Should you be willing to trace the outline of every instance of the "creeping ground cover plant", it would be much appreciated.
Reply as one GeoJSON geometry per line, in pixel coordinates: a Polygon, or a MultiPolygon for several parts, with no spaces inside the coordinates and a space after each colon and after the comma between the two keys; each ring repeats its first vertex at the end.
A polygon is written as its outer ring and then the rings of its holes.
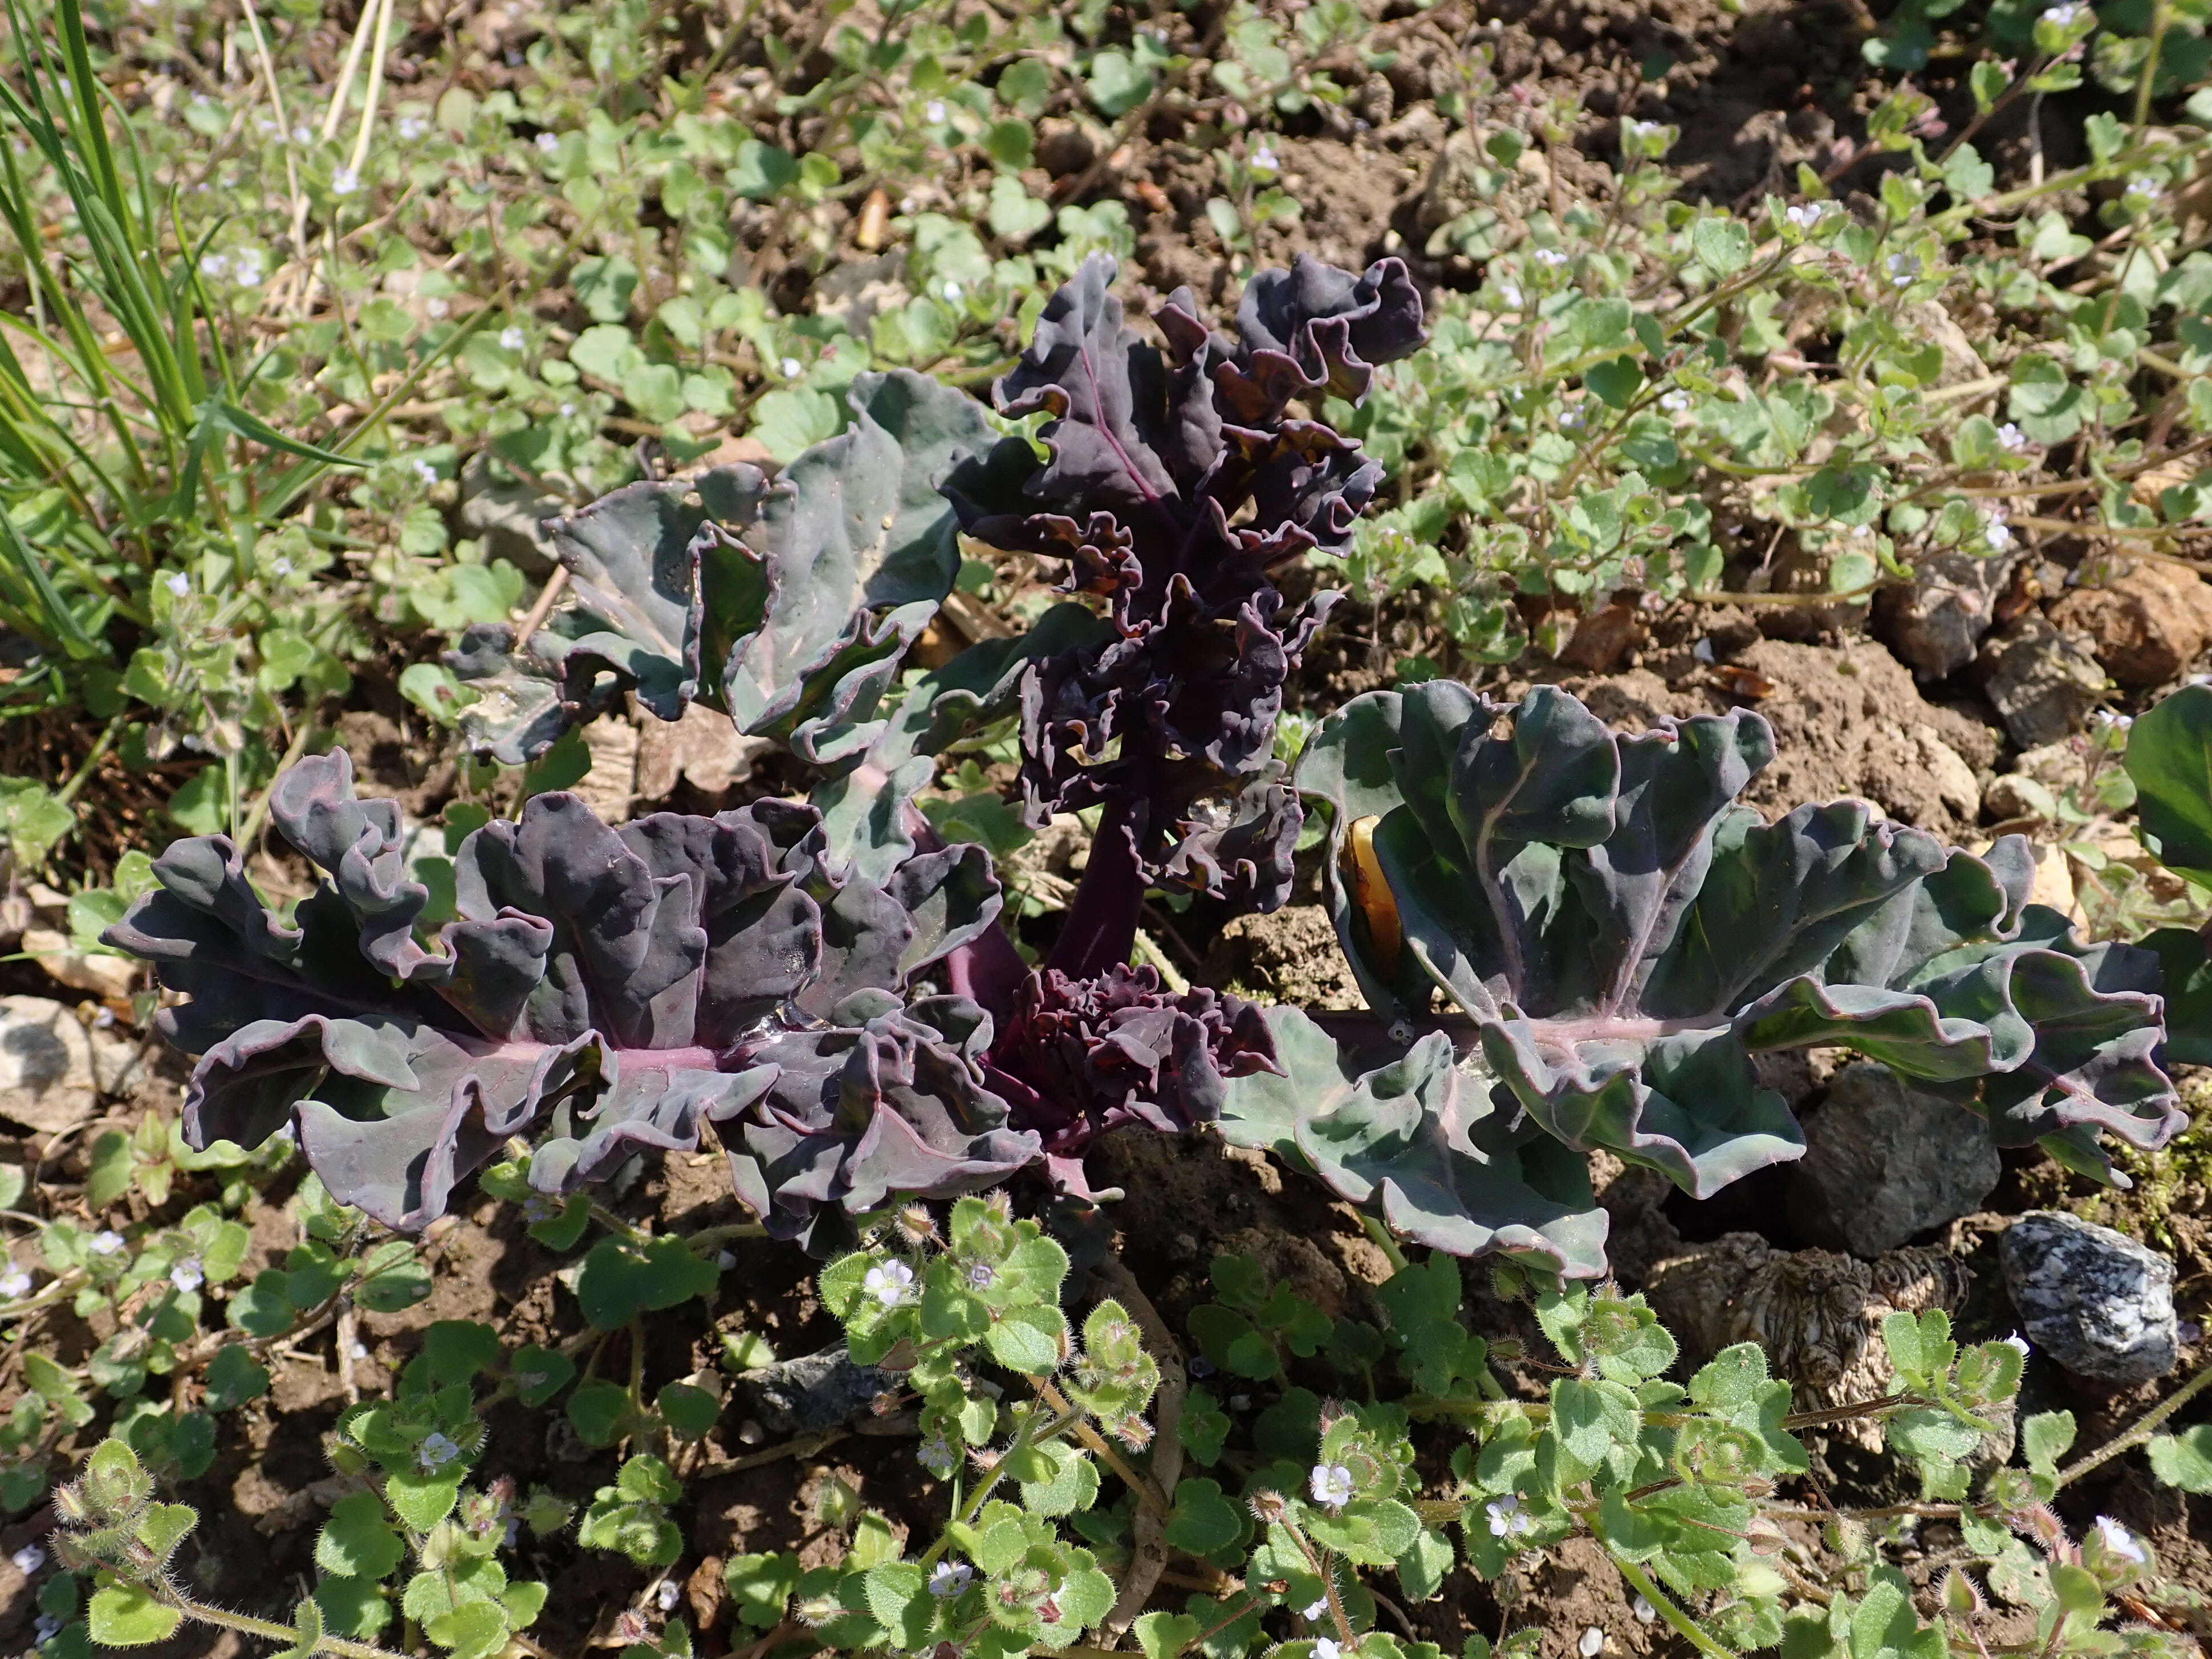
{"type": "Polygon", "coordinates": [[[692,1148],[712,1124],[739,1195],[776,1234],[826,1247],[901,1198],[978,1192],[1036,1164],[1061,1192],[1090,1200],[1083,1146],[1121,1122],[1170,1132],[1206,1122],[1306,1168],[1405,1236],[1462,1255],[1501,1249],[1577,1277],[1604,1272],[1604,1228],[1580,1153],[1603,1147],[1704,1196],[1805,1144],[1752,1057],[1811,1043],[1849,1047],[1981,1112],[2001,1145],[2040,1143],[2075,1170],[2106,1174],[2099,1131],[2156,1146],[2183,1121],[2163,1072],[2156,957],[2127,945],[2085,945],[2027,895],[2032,864],[2017,836],[1973,857],[1849,801],[1802,805],[1767,824],[1736,799],[1773,753],[1766,722],[1747,710],[1617,735],[1565,693],[1541,687],[1510,711],[1447,682],[1359,696],[1321,724],[1292,781],[1273,749],[1285,680],[1333,599],[1289,603],[1273,577],[1301,554],[1340,547],[1381,477],[1355,444],[1302,413],[1323,394],[1349,399],[1421,338],[1419,298],[1395,260],[1356,276],[1307,259],[1249,283],[1231,339],[1179,291],[1156,313],[1157,346],[1125,320],[1102,256],[1045,307],[1030,350],[996,387],[1004,437],[964,396],[910,373],[856,380],[853,425],[771,478],[746,465],[623,489],[558,526],[574,599],[530,639],[480,628],[454,653],[488,749],[526,759],[624,690],[665,719],[702,700],[823,769],[811,800],[605,826],[573,794],[544,793],[459,842],[447,919],[410,861],[398,806],[356,799],[343,755],[301,762],[271,793],[270,819],[321,878],[289,915],[263,902],[226,837],[181,842],[154,865],[157,884],[107,934],[189,999],[161,1014],[163,1035],[197,1054],[185,1133],[253,1146],[289,1121],[331,1192],[391,1225],[419,1229],[512,1137],[530,1146],[529,1180],[553,1194],[611,1175],[634,1151],[692,1148]],[[1272,906],[1287,896],[1304,793],[1329,817],[1329,891],[1341,941],[1376,1019],[1330,1034],[1302,1012],[1177,985],[1128,960],[1148,889],[1272,906]],[[997,727],[1014,740],[1028,821],[1096,809],[1093,846],[1055,943],[1035,966],[1018,953],[986,850],[945,841],[908,798],[949,744],[997,727]],[[1020,638],[987,641],[926,673],[902,664],[952,587],[957,527],[1046,560],[1069,595],[1020,638]]]}

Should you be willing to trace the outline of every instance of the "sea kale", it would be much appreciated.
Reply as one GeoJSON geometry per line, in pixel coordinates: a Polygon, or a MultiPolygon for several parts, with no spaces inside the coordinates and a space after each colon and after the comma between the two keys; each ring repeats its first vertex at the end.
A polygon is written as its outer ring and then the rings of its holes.
{"type": "Polygon", "coordinates": [[[1329,890],[1340,941],[1371,1006],[1395,1021],[1421,1020],[1437,992],[1473,1023],[1483,1063],[1518,1109],[1570,1147],[1601,1148],[1662,1170],[1699,1196],[1805,1146],[1788,1104],[1756,1077],[1754,1054],[1817,1044],[1849,1048],[1982,1115],[1999,1146],[2038,1142],[2075,1170],[2107,1176],[2100,1128],[2145,1148],[2163,1144],[2185,1121],[2154,1054],[2162,1036],[2157,958],[2129,945],[2083,945],[2061,915],[2027,901],[2033,865],[2025,841],[2006,836],[1978,858],[1879,817],[1862,800],[1802,805],[1769,823],[1735,799],[1774,751],[1766,722],[1745,709],[1616,735],[1568,694],[1541,686],[1510,712],[1454,684],[1359,696],[1324,720],[1299,769],[1299,786],[1331,805],[1337,853],[1329,890]]]}
{"type": "Polygon", "coordinates": [[[1383,475],[1351,441],[1309,414],[1324,394],[1357,402],[1369,388],[1374,367],[1407,355],[1423,339],[1421,299],[1401,261],[1385,258],[1358,276],[1301,255],[1291,270],[1264,270],[1247,284],[1234,341],[1205,326],[1190,291],[1178,289],[1154,314],[1165,351],[1129,328],[1111,289],[1115,262],[1094,255],[1044,308],[1028,352],[994,389],[1003,415],[1047,414],[1042,459],[1025,439],[1006,440],[982,464],[956,471],[950,486],[967,532],[990,545],[1041,555],[1064,568],[1064,590],[1103,602],[1112,630],[1030,665],[1019,684],[1023,791],[1031,820],[1096,805],[1103,810],[1089,870],[1052,964],[1085,979],[1127,957],[1139,899],[1146,885],[1234,896],[1269,910],[1285,901],[1301,812],[1272,749],[1286,678],[1338,596],[1326,592],[1290,606],[1273,578],[1302,553],[1340,553],[1383,475]]]}
{"type": "MultiPolygon", "coordinates": [[[[226,838],[182,841],[155,864],[160,884],[106,935],[189,999],[161,1012],[162,1034],[196,1055],[186,1133],[258,1144],[289,1121],[331,1192],[397,1227],[425,1224],[470,1170],[520,1135],[546,1192],[604,1177],[636,1150],[693,1147],[711,1123],[740,1196],[778,1235],[829,1243],[854,1214],[993,1185],[1034,1162],[1079,1195],[1088,1141],[1124,1122],[1172,1132],[1203,1124],[1302,1166],[1407,1236],[1446,1251],[1515,1253],[1572,1276],[1602,1273],[1605,1227],[1582,1153],[1602,1147],[1704,1194],[1804,1148],[1795,1117],[1753,1069],[1760,1052],[1816,1044],[1850,1048],[1982,1114],[2000,1145],[2039,1141],[2074,1168],[2108,1174],[2097,1131],[2155,1146],[2182,1121],[2162,1071],[2157,958],[2125,945],[2086,945],[2027,895],[2031,861],[2016,837],[1975,858],[1845,800],[1763,820],[1737,799],[1773,750],[1765,722],[1745,710],[1620,735],[1550,687],[1510,710],[1449,682],[1359,696],[1324,720],[1291,782],[1273,750],[1287,678],[1336,596],[1289,602],[1275,581],[1302,554],[1343,552],[1381,470],[1316,416],[1421,339],[1420,300],[1395,259],[1355,276],[1305,258],[1248,284],[1233,339],[1207,328],[1182,289],[1154,313],[1159,346],[1126,324],[1098,257],[1046,306],[1030,349],[995,388],[1002,416],[1044,417],[1036,434],[994,437],[980,404],[912,374],[856,379],[852,427],[771,478],[744,466],[627,487],[554,526],[572,600],[529,641],[479,630],[450,659],[476,690],[474,741],[513,762],[624,692],[664,719],[702,699],[826,771],[813,801],[604,825],[573,795],[544,793],[470,835],[456,854],[450,920],[434,927],[392,802],[356,800],[343,754],[301,762],[273,787],[270,817],[321,878],[288,915],[263,902],[226,838]],[[1289,895],[1303,791],[1331,817],[1328,891],[1342,946],[1376,1015],[1367,1037],[1129,965],[1146,891],[1164,887],[1272,909],[1289,895]],[[1000,924],[1000,887],[980,847],[945,845],[915,800],[947,745],[1012,726],[1028,817],[1097,809],[1084,878],[1039,968],[1000,924]],[[917,677],[901,673],[958,570],[956,521],[981,542],[1052,561],[1069,596],[1018,638],[982,641],[917,677]]],[[[2196,702],[2131,754],[2171,861],[2203,842],[2196,702]]]]}
{"type": "Polygon", "coordinates": [[[827,863],[814,809],[769,800],[711,817],[660,813],[611,830],[572,794],[546,793],[469,835],[455,858],[455,919],[422,939],[415,927],[430,896],[404,866],[397,804],[355,799],[349,760],[342,751],[295,765],[272,791],[272,820],[322,878],[287,921],[252,890],[236,848],[222,836],[183,840],[155,863],[159,887],[136,902],[106,939],[154,963],[165,986],[190,998],[159,1014],[161,1035],[199,1058],[185,1099],[186,1138],[258,1145],[289,1121],[330,1191],[393,1227],[418,1228],[443,1212],[455,1184],[515,1135],[532,1142],[532,1181],[550,1193],[605,1176],[634,1150],[692,1148],[708,1121],[729,1152],[735,1190],[780,1236],[810,1237],[825,1210],[870,1211],[907,1194],[947,1195],[992,1185],[1040,1155],[1038,1135],[1009,1127],[1008,1106],[984,1081],[990,1017],[969,1000],[919,982],[945,954],[994,924],[1000,892],[980,848],[961,847],[916,855],[878,884],[827,863]]]}

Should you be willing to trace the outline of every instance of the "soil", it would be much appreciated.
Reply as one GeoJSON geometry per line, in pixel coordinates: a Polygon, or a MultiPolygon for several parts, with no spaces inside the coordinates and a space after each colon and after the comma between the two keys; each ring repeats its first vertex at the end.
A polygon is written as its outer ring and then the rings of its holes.
{"type": "MultiPolygon", "coordinates": [[[[1301,217],[1258,232],[1256,254],[1272,263],[1303,249],[1350,266],[1398,252],[1429,285],[1468,285],[1477,268],[1420,252],[1450,169],[1435,100],[1453,90],[1464,54],[1485,51],[1520,98],[1564,97],[1580,111],[1571,132],[1525,169],[1531,200],[1577,177],[1627,115],[1682,126],[1672,161],[1692,195],[1728,203],[1786,185],[1800,164],[1827,168],[1882,93],[1858,51],[1875,22],[1859,0],[1500,0],[1473,15],[1448,3],[1389,19],[1387,62],[1334,65],[1346,101],[1308,111],[1276,144],[1301,217]]],[[[1748,797],[1762,811],[1850,794],[1942,836],[1969,840],[1983,830],[1982,792],[2013,758],[1995,713],[1966,680],[1924,686],[1852,617],[1781,608],[1630,613],[1614,638],[1594,631],[1572,665],[1530,657],[1486,684],[1504,697],[1548,679],[1627,726],[1748,705],[1773,725],[1778,756],[1748,797]]],[[[321,1442],[350,1398],[379,1393],[439,1319],[485,1320],[516,1340],[556,1343],[582,1330],[575,1302],[512,1208],[487,1201],[433,1230],[440,1267],[432,1298],[400,1314],[360,1317],[356,1356],[325,1329],[276,1359],[274,1395],[229,1419],[213,1468],[179,1493],[204,1516],[181,1561],[199,1592],[238,1607],[282,1614],[313,1581],[313,1542],[331,1490],[321,1442]]],[[[1310,1180],[1212,1139],[1117,1133],[1092,1152],[1091,1180],[1127,1194],[1105,1211],[1123,1258],[1171,1326],[1181,1330],[1217,1253],[1251,1253],[1334,1316],[1376,1321],[1372,1289],[1390,1267],[1353,1212],[1310,1180]]],[[[864,1419],[835,1438],[775,1443],[748,1412],[741,1388],[700,1453],[679,1572],[705,1656],[744,1642],[720,1609],[720,1564],[738,1553],[792,1549],[809,1563],[834,1558],[854,1505],[881,1510],[899,1533],[934,1524],[945,1498],[919,1472],[906,1419],[864,1419]]],[[[2179,1261],[2184,1320],[2212,1323],[2212,1188],[2205,1162],[2142,1161],[2132,1192],[2103,1191],[2033,1155],[2011,1155],[1991,1207],[1935,1237],[1974,1276],[1956,1316],[1962,1338],[2002,1337],[2014,1322],[1994,1264],[1994,1239],[2011,1214],[2058,1204],[2161,1243],[2179,1261]]],[[[1535,1628],[1544,1659],[1565,1659],[1594,1627],[1610,1654],[1688,1653],[1663,1626],[1638,1619],[1617,1573],[1583,1540],[1489,1588],[1456,1574],[1444,1599],[1404,1609],[1411,1632],[1456,1654],[1471,1631],[1535,1628]]],[[[706,1316],[649,1322],[637,1357],[618,1333],[586,1351],[600,1372],[640,1364],[651,1384],[715,1370],[724,1334],[754,1333],[786,1358],[828,1347],[839,1332],[811,1297],[808,1261],[787,1247],[740,1240],[706,1316]]],[[[1213,173],[1164,119],[1127,161],[1101,167],[1082,142],[1044,144],[1047,170],[1130,206],[1144,283],[1223,301],[1231,264],[1204,210],[1213,173]]],[[[1291,907],[1218,927],[1193,977],[1251,996],[1323,1008],[1358,1007],[1308,863],[1291,907]]],[[[1596,1173],[1626,1285],[1682,1243],[1744,1229],[1794,1247],[1778,1185],[1753,1179],[1707,1206],[1601,1158],[1596,1173]]],[[[2174,1576],[2212,1591],[2212,1503],[2151,1486],[2136,1459],[2120,1458],[2067,1492],[2061,1511],[2073,1527],[2108,1513],[2149,1537],[2174,1576]]],[[[527,1542],[522,1565],[553,1589],[532,1639],[562,1656],[602,1641],[645,1577],[617,1558],[557,1538],[527,1542]]],[[[456,781],[384,677],[368,677],[338,730],[367,781],[425,813],[452,797],[456,781]]],[[[582,1446],[557,1412],[495,1407],[487,1463],[580,1503],[611,1475],[611,1460],[582,1446]]],[[[624,1217],[687,1231],[741,1218],[716,1159],[707,1155],[649,1170],[611,1200],[624,1217]]],[[[93,874],[145,835],[161,785],[109,759],[93,775],[93,874]]],[[[667,799],[694,811],[779,784],[776,763],[687,753],[654,763],[667,799]]],[[[2154,1401],[2160,1385],[2114,1394],[2037,1365],[2022,1410],[2073,1409],[2091,1446],[2154,1401]]],[[[0,1647],[27,1644],[33,1611],[27,1583],[4,1555],[51,1528],[43,1510],[0,1528],[0,1647]]],[[[1480,1334],[1546,1351],[1523,1307],[1497,1299],[1481,1264],[1467,1267],[1466,1319],[1480,1334]]],[[[44,1166],[64,1194],[83,1177],[84,1139],[0,1136],[0,1156],[44,1166]]],[[[1382,677],[1316,651],[1292,698],[1315,714],[1382,677]]],[[[1822,1448],[1827,1491],[1839,1501],[1883,1490],[1889,1475],[1842,1445],[1822,1448]]],[[[174,1107],[179,1073],[158,1055],[116,1115],[174,1107]]],[[[277,1186],[262,1210],[249,1271],[277,1263],[290,1245],[277,1186]]],[[[26,728],[0,745],[0,771],[63,776],[26,728]]],[[[1923,1586],[1950,1540],[1934,1525],[1898,1559],[1923,1586]]],[[[26,966],[2,964],[0,988],[79,999],[26,966]]],[[[232,1638],[185,1635],[152,1651],[152,1659],[234,1651],[232,1638]]],[[[2077,120],[2046,126],[2046,165],[2063,167],[2077,120]]],[[[58,1312],[40,1339],[82,1351],[88,1334],[58,1312]]],[[[760,280],[790,305],[812,273],[797,266],[760,280]]],[[[528,28],[501,20],[491,33],[503,50],[526,42],[528,28]]],[[[1545,1385],[1538,1370],[1504,1367],[1530,1396],[1545,1385]]],[[[270,864],[265,885],[298,891],[297,873],[270,864]]],[[[2000,121],[1990,145],[2001,156],[2020,134],[2000,121]]],[[[1449,1446],[1440,1434],[1422,1448],[1440,1471],[1449,1446]]],[[[109,1218],[145,1218],[135,1195],[109,1218]]],[[[1962,94],[1937,77],[1929,88],[1952,105],[1962,94]]]]}

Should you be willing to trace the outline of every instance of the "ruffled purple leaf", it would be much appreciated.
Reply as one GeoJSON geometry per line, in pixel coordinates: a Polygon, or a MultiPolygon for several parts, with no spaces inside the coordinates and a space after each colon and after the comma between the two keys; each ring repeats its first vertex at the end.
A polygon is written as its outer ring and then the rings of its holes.
{"type": "Polygon", "coordinates": [[[154,962],[164,984],[187,998],[158,1017],[162,1035],[199,1057],[185,1103],[187,1139],[258,1144],[289,1119],[331,1193],[394,1227],[417,1229],[445,1211],[454,1185],[517,1134],[534,1142],[532,1179],[550,1191],[605,1176],[635,1150],[691,1148],[709,1121],[730,1151],[738,1188],[781,1234],[811,1237],[826,1211],[867,1210],[900,1192],[945,1195],[996,1181],[1040,1155],[1038,1136],[1007,1127],[1008,1105],[984,1085],[990,1016],[965,999],[932,994],[915,980],[994,924],[1000,892],[980,848],[949,848],[907,860],[877,884],[831,860],[814,810],[772,800],[711,817],[661,814],[611,829],[570,794],[544,794],[470,836],[455,858],[456,919],[426,939],[414,925],[428,897],[399,862],[398,807],[354,798],[349,761],[341,753],[304,763],[278,781],[271,817],[326,878],[286,927],[254,892],[224,837],[182,841],[155,863],[159,885],[107,933],[108,942],[154,962]]]}
{"type": "Polygon", "coordinates": [[[993,1054],[998,1086],[1019,1105],[1022,1121],[1043,1132],[1048,1152],[1070,1156],[1093,1135],[1126,1122],[1138,1122],[1164,1133],[1176,1133],[1219,1118],[1230,1079],[1280,1071],[1270,1031],[1259,1006],[1207,988],[1169,992],[1154,969],[1119,964],[1093,979],[1075,980],[1050,969],[1030,977],[1009,1028],[993,1054]]]}
{"type": "MultiPolygon", "coordinates": [[[[1114,261],[1095,255],[1046,306],[1028,353],[995,388],[1003,414],[1045,413],[1043,462],[1020,440],[956,472],[947,488],[969,533],[997,547],[1031,552],[1060,564],[1065,590],[1103,600],[1113,634],[1034,663],[1021,690],[1024,805],[1033,820],[1103,802],[1109,809],[1100,839],[1112,858],[1133,858],[1140,883],[1232,894],[1271,909],[1285,900],[1300,812],[1295,795],[1268,771],[1285,683],[1335,595],[1288,608],[1272,579],[1285,562],[1309,551],[1340,552],[1382,478],[1381,469],[1327,425],[1288,415],[1292,399],[1364,396],[1375,365],[1407,355],[1422,339],[1420,299],[1401,263],[1385,259],[1358,276],[1308,259],[1252,279],[1235,342],[1204,325],[1190,293],[1179,289],[1155,315],[1164,350],[1138,336],[1112,292],[1114,261]]],[[[1079,901],[1057,965],[1088,976],[1127,953],[1128,919],[1079,901]]]]}

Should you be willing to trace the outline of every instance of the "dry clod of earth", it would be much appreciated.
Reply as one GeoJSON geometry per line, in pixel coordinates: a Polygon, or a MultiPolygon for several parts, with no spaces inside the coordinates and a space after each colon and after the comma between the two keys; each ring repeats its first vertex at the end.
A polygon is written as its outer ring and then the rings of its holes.
{"type": "MultiPolygon", "coordinates": [[[[1724,1347],[1749,1340],[1765,1351],[1771,1372],[1795,1383],[1800,1407],[1809,1409],[1879,1396],[1893,1374],[1880,1335],[1881,1322],[1893,1311],[1955,1310],[1972,1282],[1966,1269],[1944,1250],[1918,1246],[1887,1252],[1869,1261],[1826,1250],[1778,1251],[1757,1234],[1735,1231],[1654,1265],[1645,1288],[1650,1304],[1683,1346],[1685,1367],[1696,1367],[1724,1347]]],[[[1880,1425],[1863,1422],[1836,1430],[1874,1451],[1882,1444],[1880,1425]]]]}
{"type": "Polygon", "coordinates": [[[2024,750],[2057,743],[2081,728],[2090,712],[2105,700],[2109,685],[2088,635],[2057,627],[2033,610],[1986,643],[1976,664],[1984,692],[2016,744],[2024,750]]]}
{"type": "Polygon", "coordinates": [[[1788,1171],[1799,1229],[1815,1243],[1871,1258],[1979,1208],[2002,1176],[1999,1155],[1981,1118],[1953,1103],[1914,1090],[1884,1065],[1855,1060],[1838,1071],[1820,1106],[1806,1118],[1807,1152],[1788,1171]]]}
{"type": "Polygon", "coordinates": [[[1877,601],[1877,614],[1890,648],[1923,679],[1945,680],[1972,661],[1983,639],[1994,625],[1997,603],[2006,591],[2020,557],[2015,552],[1984,557],[1954,550],[1938,553],[1919,562],[1910,586],[1886,592],[1877,601]]]}
{"type": "MultiPolygon", "coordinates": [[[[1775,816],[1803,802],[1855,796],[1871,800],[1893,818],[1953,840],[1964,836],[1979,819],[1983,774],[1994,763],[1999,749],[1996,733],[1956,711],[1926,700],[1905,666],[1880,645],[1862,640],[1841,647],[1761,639],[1733,655],[1729,665],[1750,673],[1735,683],[1769,685],[1769,694],[1749,702],[1774,726],[1777,757],[1746,790],[1745,803],[1775,816]]],[[[1632,669],[1608,678],[1569,678],[1562,683],[1609,722],[1642,729],[1666,718],[1725,711],[1747,701],[1727,690],[1729,683],[1686,650],[1668,653],[1651,667],[1632,669]]]]}
{"type": "Polygon", "coordinates": [[[2212,639],[2212,592],[2194,571],[2147,559],[2132,562],[2110,574],[2096,586],[2079,587],[2062,599],[2050,614],[2054,623],[2087,635],[2100,664],[2122,685],[2138,688],[2162,685],[2183,676],[2212,639]]]}
{"type": "Polygon", "coordinates": [[[34,996],[0,996],[0,1116],[48,1136],[62,1134],[82,1124],[97,1109],[97,1087],[93,1047],[89,1036],[73,1012],[61,1003],[34,996]]]}
{"type": "Polygon", "coordinates": [[[1338,949],[1335,931],[1326,909],[1320,905],[1291,905],[1273,913],[1237,916],[1221,930],[1204,966],[1203,976],[1212,984],[1233,988],[1255,999],[1324,1010],[1358,1011],[1366,1005],[1338,949]]]}
{"type": "Polygon", "coordinates": [[[635,796],[640,803],[666,801],[682,781],[709,796],[719,796],[748,781],[759,758],[777,747],[773,739],[741,735],[726,715],[700,703],[691,703],[674,723],[635,714],[638,739],[635,762],[635,796]]]}

